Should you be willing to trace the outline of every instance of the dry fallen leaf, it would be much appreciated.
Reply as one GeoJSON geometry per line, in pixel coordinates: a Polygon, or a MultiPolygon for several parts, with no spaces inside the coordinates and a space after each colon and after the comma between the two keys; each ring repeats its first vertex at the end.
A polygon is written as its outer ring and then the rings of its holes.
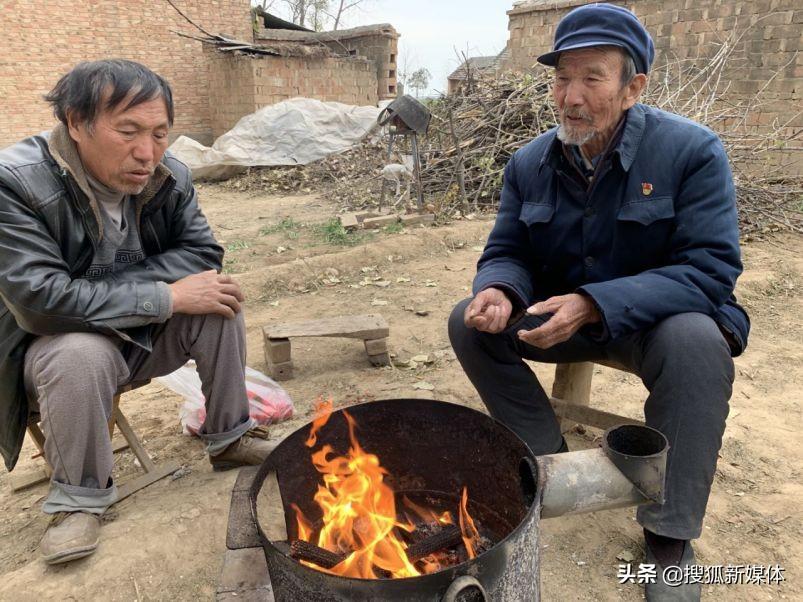
{"type": "Polygon", "coordinates": [[[620,560],[624,562],[632,562],[635,557],[630,551],[626,550],[622,550],[619,554],[616,555],[616,559],[620,560]]]}

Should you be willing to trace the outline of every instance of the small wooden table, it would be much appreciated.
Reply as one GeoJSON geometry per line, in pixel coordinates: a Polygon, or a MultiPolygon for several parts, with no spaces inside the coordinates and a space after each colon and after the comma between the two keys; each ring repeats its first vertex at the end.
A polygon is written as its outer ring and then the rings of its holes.
{"type": "Polygon", "coordinates": [[[293,366],[291,356],[291,338],[310,337],[340,337],[358,339],[363,341],[368,358],[372,365],[378,366],[389,365],[390,361],[387,346],[387,338],[389,334],[388,322],[380,315],[372,314],[359,315],[343,316],[293,323],[280,324],[263,327],[265,357],[269,375],[276,380],[290,380],[293,376],[293,366]]]}

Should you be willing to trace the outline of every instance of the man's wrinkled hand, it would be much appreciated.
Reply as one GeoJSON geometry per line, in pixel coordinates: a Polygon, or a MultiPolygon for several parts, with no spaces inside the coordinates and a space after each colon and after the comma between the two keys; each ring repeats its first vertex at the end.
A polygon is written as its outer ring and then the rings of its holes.
{"type": "Polygon", "coordinates": [[[169,285],[171,290],[173,306],[173,313],[194,314],[218,314],[228,318],[233,318],[241,309],[240,303],[244,301],[244,296],[239,286],[230,276],[217,273],[214,269],[200,273],[189,275],[169,285]]]}
{"type": "Polygon", "coordinates": [[[504,292],[495,288],[487,288],[476,295],[466,308],[464,315],[465,327],[474,328],[479,331],[495,334],[504,330],[512,313],[512,304],[504,292]]]}
{"type": "Polygon", "coordinates": [[[600,322],[601,317],[594,303],[589,297],[579,294],[570,294],[550,298],[545,301],[537,303],[527,309],[527,314],[532,315],[553,314],[546,322],[537,328],[528,331],[522,330],[517,333],[519,339],[529,344],[542,349],[547,349],[555,345],[566,341],[571,338],[583,325],[600,322]]]}

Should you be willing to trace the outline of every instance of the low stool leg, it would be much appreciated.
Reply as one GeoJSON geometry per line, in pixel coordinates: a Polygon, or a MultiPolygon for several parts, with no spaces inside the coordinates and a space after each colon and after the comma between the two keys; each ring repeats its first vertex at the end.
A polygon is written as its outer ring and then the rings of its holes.
{"type": "MultiPolygon", "coordinates": [[[[555,371],[555,377],[552,390],[552,397],[577,405],[590,406],[590,394],[594,365],[590,362],[558,364],[555,371]]],[[[570,430],[577,422],[572,420],[562,419],[561,424],[561,431],[564,433],[570,430]]]]}

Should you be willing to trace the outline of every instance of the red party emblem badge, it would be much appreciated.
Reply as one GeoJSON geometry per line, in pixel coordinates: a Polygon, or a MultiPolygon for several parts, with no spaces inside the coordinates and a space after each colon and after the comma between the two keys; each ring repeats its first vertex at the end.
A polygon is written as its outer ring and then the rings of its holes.
{"type": "Polygon", "coordinates": [[[642,185],[642,192],[644,196],[649,196],[652,194],[653,190],[653,186],[651,183],[643,182],[642,185]]]}

